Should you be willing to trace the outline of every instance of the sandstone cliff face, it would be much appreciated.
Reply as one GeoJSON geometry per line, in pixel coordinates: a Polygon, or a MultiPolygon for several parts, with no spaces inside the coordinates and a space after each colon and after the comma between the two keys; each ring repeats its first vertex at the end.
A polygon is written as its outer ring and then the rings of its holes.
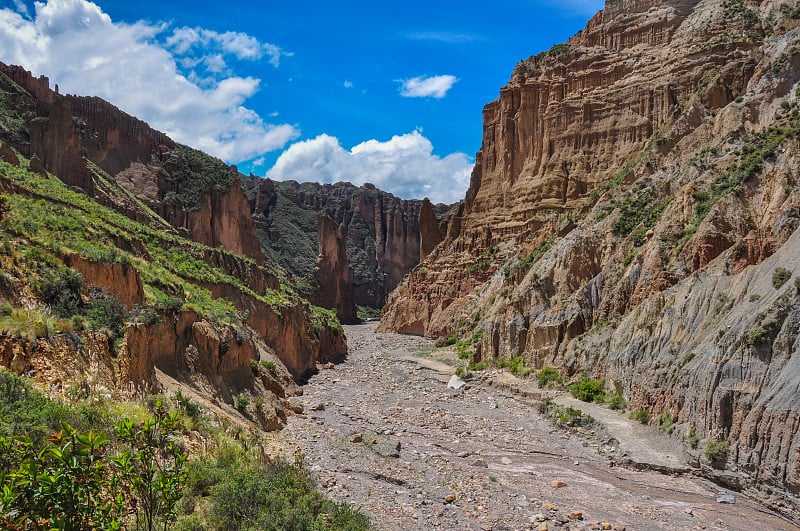
{"type": "Polygon", "coordinates": [[[319,253],[316,266],[313,271],[313,275],[320,287],[311,299],[311,302],[321,307],[335,309],[339,320],[346,324],[358,323],[357,311],[353,296],[352,282],[347,253],[347,234],[343,226],[338,226],[325,215],[320,214],[318,220],[319,253]]]}
{"type": "MultiPolygon", "coordinates": [[[[286,182],[274,182],[267,179],[257,179],[245,184],[250,190],[252,208],[265,252],[299,277],[307,276],[315,266],[318,252],[317,213],[322,212],[338,225],[344,225],[347,231],[348,251],[347,256],[352,274],[353,291],[356,305],[381,308],[390,292],[419,261],[422,231],[426,230],[429,236],[433,234],[430,224],[434,224],[450,209],[445,205],[431,205],[434,219],[426,218],[424,228],[420,224],[420,209],[423,202],[416,200],[403,200],[368,185],[356,187],[348,183],[327,184],[286,182]]],[[[428,238],[428,246],[434,239],[428,238]]]]}
{"type": "Polygon", "coordinates": [[[745,488],[780,490],[787,511],[797,511],[798,455],[797,403],[787,399],[795,357],[800,359],[793,314],[798,299],[793,287],[772,288],[769,281],[777,267],[793,271],[800,202],[797,179],[800,124],[796,91],[800,77],[800,33],[795,5],[709,0],[610,1],[572,40],[518,64],[499,99],[484,107],[483,141],[463,208],[450,221],[446,238],[392,295],[381,320],[383,329],[435,336],[484,330],[476,358],[524,356],[529,366],[555,365],[574,379],[587,372],[604,378],[635,408],[666,414],[680,421],[679,436],[693,429],[703,441],[727,440],[729,447],[725,469],[707,467],[708,474],[745,488]]]}

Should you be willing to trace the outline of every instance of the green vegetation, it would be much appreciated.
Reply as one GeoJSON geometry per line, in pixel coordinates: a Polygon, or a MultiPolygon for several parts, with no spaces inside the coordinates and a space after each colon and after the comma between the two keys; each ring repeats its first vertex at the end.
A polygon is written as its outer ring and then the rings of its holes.
{"type": "Polygon", "coordinates": [[[630,419],[635,420],[643,424],[648,424],[650,419],[650,414],[647,410],[643,410],[639,409],[640,410],[635,410],[630,412],[629,417],[630,419]]]}
{"type": "Polygon", "coordinates": [[[571,46],[566,43],[560,43],[558,44],[554,44],[546,53],[547,55],[552,57],[568,53],[571,51],[571,46]]]}
{"type": "Polygon", "coordinates": [[[51,400],[30,386],[26,380],[6,371],[0,371],[0,527],[4,529],[173,529],[368,530],[369,520],[351,506],[326,499],[317,489],[299,453],[292,464],[279,459],[263,465],[259,445],[238,428],[227,427],[216,419],[208,419],[185,395],[175,393],[176,409],[171,412],[167,399],[156,397],[148,401],[149,407],[107,402],[82,402],[73,406],[51,400]],[[193,429],[198,429],[213,447],[214,453],[192,461],[186,451],[185,426],[191,411],[193,429]]]}
{"type": "Polygon", "coordinates": [[[609,398],[608,403],[608,407],[613,410],[621,411],[625,409],[626,405],[625,398],[620,394],[615,394],[609,398]]]}
{"type": "Polygon", "coordinates": [[[563,380],[561,375],[559,371],[555,367],[549,366],[545,366],[538,372],[537,377],[537,381],[540,388],[544,388],[551,383],[557,384],[561,384],[563,380]]]}
{"type": "Polygon", "coordinates": [[[525,377],[534,371],[534,369],[526,366],[526,364],[524,356],[517,356],[512,359],[500,358],[494,359],[496,367],[501,368],[508,368],[516,377],[525,377]]]}
{"type": "Polygon", "coordinates": [[[242,393],[238,394],[234,397],[234,404],[237,410],[241,411],[245,411],[250,402],[248,396],[242,393]]]}
{"type": "MultiPolygon", "coordinates": [[[[27,279],[56,316],[66,319],[78,314],[77,328],[86,327],[107,331],[112,337],[119,334],[122,322],[135,316],[120,315],[120,306],[115,298],[82,285],[79,276],[62,265],[62,257],[74,253],[96,262],[117,262],[138,270],[143,282],[147,305],[160,313],[173,314],[183,309],[195,311],[213,322],[238,326],[242,317],[228,300],[213,297],[210,291],[200,285],[227,284],[279,311],[301,302],[288,283],[282,282],[280,289],[268,289],[263,293],[255,293],[238,278],[206,262],[210,253],[227,255],[225,250],[209,248],[163,230],[165,222],[153,214],[152,226],[134,221],[114,210],[102,206],[82,193],[74,191],[60,181],[27,171],[24,161],[20,168],[0,161],[0,178],[11,181],[20,193],[5,194],[4,199],[5,212],[0,223],[0,231],[11,250],[3,260],[3,269],[17,278],[27,279]],[[88,290],[89,304],[82,302],[88,290]],[[138,249],[135,254],[124,249],[138,249]]],[[[320,334],[326,328],[341,331],[334,313],[305,303],[308,310],[310,329],[320,334]]],[[[109,184],[112,180],[96,166],[90,165],[96,179],[109,184]]],[[[156,322],[157,318],[151,312],[142,322],[156,322]]],[[[236,256],[236,261],[249,262],[247,258],[236,256]]]]}
{"type": "Polygon", "coordinates": [[[569,385],[568,388],[569,392],[576,398],[585,402],[591,402],[602,403],[605,398],[604,388],[605,384],[604,380],[585,377],[580,380],[569,385]]]}
{"type": "Polygon", "coordinates": [[[535,249],[526,256],[512,266],[510,270],[510,275],[514,275],[521,271],[526,271],[530,266],[541,258],[551,249],[556,238],[556,235],[552,235],[545,240],[535,249]]]}
{"type": "Polygon", "coordinates": [[[235,176],[224,162],[198,150],[177,143],[168,159],[164,163],[164,169],[168,171],[174,185],[173,191],[166,193],[164,200],[169,203],[174,203],[183,208],[195,210],[199,208],[202,197],[211,190],[222,191],[229,190],[235,176]]]}
{"type": "Polygon", "coordinates": [[[655,200],[648,189],[644,189],[636,193],[628,193],[623,200],[618,202],[613,202],[603,210],[610,211],[614,209],[620,209],[620,215],[612,225],[613,232],[620,236],[626,236],[633,233],[633,241],[636,246],[642,245],[648,231],[654,227],[664,210],[674,197],[670,196],[659,200],[655,200]]]}
{"type": "Polygon", "coordinates": [[[772,277],[772,284],[775,289],[779,289],[781,287],[791,278],[792,274],[789,270],[782,267],[778,267],[773,270],[772,277]]]}
{"type": "Polygon", "coordinates": [[[699,444],[699,438],[696,432],[695,425],[691,424],[684,438],[684,439],[688,446],[692,449],[696,449],[699,444]]]}
{"type": "Polygon", "coordinates": [[[497,245],[493,244],[483,251],[476,262],[467,269],[467,274],[471,275],[490,266],[494,262],[495,256],[500,248],[497,245]]]}
{"type": "Polygon", "coordinates": [[[728,442],[723,439],[721,440],[709,440],[706,444],[704,451],[705,455],[710,461],[718,463],[724,462],[727,458],[728,450],[728,442]]]}
{"type": "Polygon", "coordinates": [[[674,431],[674,419],[670,415],[665,412],[661,412],[658,417],[658,428],[670,434],[674,431]]]}

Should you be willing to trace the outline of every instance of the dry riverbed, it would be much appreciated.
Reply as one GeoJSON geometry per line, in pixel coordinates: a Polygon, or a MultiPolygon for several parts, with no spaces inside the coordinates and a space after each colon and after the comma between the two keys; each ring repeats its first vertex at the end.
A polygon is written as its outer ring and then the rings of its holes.
{"type": "Polygon", "coordinates": [[[304,388],[304,414],[291,417],[276,441],[288,451],[298,445],[322,486],[335,499],[350,501],[370,515],[376,528],[396,530],[635,529],[726,529],[733,530],[800,529],[748,498],[728,491],[689,474],[667,474],[615,465],[630,453],[676,472],[685,466],[680,444],[605,409],[589,412],[606,425],[593,434],[580,435],[558,428],[551,419],[538,413],[538,405],[510,375],[500,374],[456,391],[446,386],[454,367],[430,357],[431,343],[423,338],[375,333],[375,324],[345,327],[350,351],[347,361],[313,376],[304,388]],[[717,503],[718,494],[735,494],[734,504],[717,503]]]}

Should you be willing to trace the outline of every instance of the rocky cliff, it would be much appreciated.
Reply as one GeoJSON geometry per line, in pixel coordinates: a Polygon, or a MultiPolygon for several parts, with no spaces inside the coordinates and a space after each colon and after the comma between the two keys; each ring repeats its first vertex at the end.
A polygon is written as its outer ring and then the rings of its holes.
{"type": "Polygon", "coordinates": [[[265,268],[247,199],[240,184],[238,170],[200,152],[177,144],[102,100],[59,95],[49,90],[46,78],[36,79],[19,67],[0,66],[0,216],[0,365],[38,378],[49,387],[63,392],[80,385],[96,396],[128,397],[161,391],[170,377],[219,403],[231,404],[235,395],[261,396],[269,406],[251,418],[267,429],[278,427],[291,409],[286,397],[299,392],[296,384],[322,363],[342,361],[348,347],[336,315],[297,296],[283,281],[278,267],[265,268]]]}
{"type": "Polygon", "coordinates": [[[484,107],[483,139],[463,208],[450,221],[446,238],[392,295],[382,317],[382,328],[436,337],[452,334],[476,338],[474,360],[521,357],[533,368],[552,364],[573,380],[587,374],[603,378],[609,390],[622,394],[631,408],[678,421],[675,437],[687,435],[727,449],[714,463],[700,455],[704,471],[722,482],[753,491],[796,516],[800,452],[794,365],[800,358],[795,312],[800,304],[795,279],[800,199],[798,188],[800,41],[800,10],[794,2],[749,2],[742,0],[611,0],[579,33],[565,43],[518,63],[498,99],[484,107]]]}
{"type": "Polygon", "coordinates": [[[269,257],[282,264],[298,278],[308,277],[316,264],[318,247],[317,213],[322,213],[338,225],[344,225],[347,235],[347,258],[350,264],[355,304],[376,309],[382,308],[388,295],[405,275],[419,262],[422,234],[426,236],[426,249],[435,247],[433,234],[440,232],[438,224],[450,209],[445,204],[431,205],[420,222],[423,201],[400,199],[371,185],[357,187],[348,183],[327,184],[287,182],[275,182],[268,179],[249,178],[245,181],[263,248],[269,257]]]}

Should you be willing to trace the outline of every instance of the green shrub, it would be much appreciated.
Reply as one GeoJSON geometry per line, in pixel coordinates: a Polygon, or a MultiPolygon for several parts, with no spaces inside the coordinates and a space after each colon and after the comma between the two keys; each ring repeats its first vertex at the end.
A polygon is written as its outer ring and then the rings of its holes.
{"type": "Polygon", "coordinates": [[[124,323],[125,313],[125,308],[117,296],[113,294],[103,294],[101,290],[96,290],[92,295],[91,301],[84,312],[86,318],[90,323],[93,328],[107,332],[113,339],[121,336],[124,323]]]}
{"type": "Polygon", "coordinates": [[[552,382],[556,384],[560,384],[562,382],[562,378],[557,368],[550,366],[544,366],[539,372],[537,376],[537,381],[540,388],[544,388],[545,387],[552,382]]]}
{"type": "Polygon", "coordinates": [[[570,385],[568,388],[569,392],[576,398],[585,402],[593,402],[602,403],[604,400],[604,380],[588,378],[583,378],[583,379],[570,385]]]}
{"type": "Polygon", "coordinates": [[[42,301],[48,304],[55,314],[63,318],[68,318],[81,311],[83,304],[81,293],[83,282],[81,275],[71,269],[65,267],[55,271],[49,271],[45,274],[37,293],[42,301]]]}
{"type": "Polygon", "coordinates": [[[626,403],[623,396],[620,394],[615,394],[609,399],[608,404],[610,409],[615,410],[624,410],[626,406],[626,403]]]}
{"type": "Polygon", "coordinates": [[[634,410],[629,414],[629,418],[637,421],[643,424],[649,423],[650,417],[650,413],[646,410],[634,410]]]}
{"type": "Polygon", "coordinates": [[[781,267],[773,269],[772,278],[772,284],[776,290],[778,289],[790,279],[792,275],[791,271],[781,267]]]}
{"type": "Polygon", "coordinates": [[[509,360],[505,358],[495,358],[495,365],[499,368],[508,368],[510,372],[519,377],[524,377],[531,373],[534,369],[527,367],[526,365],[524,356],[518,356],[509,360]]]}
{"type": "Polygon", "coordinates": [[[672,433],[674,426],[674,421],[672,417],[665,412],[662,412],[658,418],[658,425],[659,429],[667,432],[672,433]]]}
{"type": "Polygon", "coordinates": [[[249,399],[247,395],[243,394],[237,394],[234,399],[234,404],[236,408],[240,411],[244,411],[249,404],[249,399]]]}
{"type": "Polygon", "coordinates": [[[705,447],[704,452],[706,456],[710,461],[718,463],[723,462],[727,459],[728,447],[727,441],[723,439],[724,440],[712,440],[708,441],[705,447]]]}
{"type": "Polygon", "coordinates": [[[697,449],[699,442],[699,438],[696,432],[694,425],[691,425],[689,429],[684,438],[685,442],[688,444],[691,449],[697,449]]]}

